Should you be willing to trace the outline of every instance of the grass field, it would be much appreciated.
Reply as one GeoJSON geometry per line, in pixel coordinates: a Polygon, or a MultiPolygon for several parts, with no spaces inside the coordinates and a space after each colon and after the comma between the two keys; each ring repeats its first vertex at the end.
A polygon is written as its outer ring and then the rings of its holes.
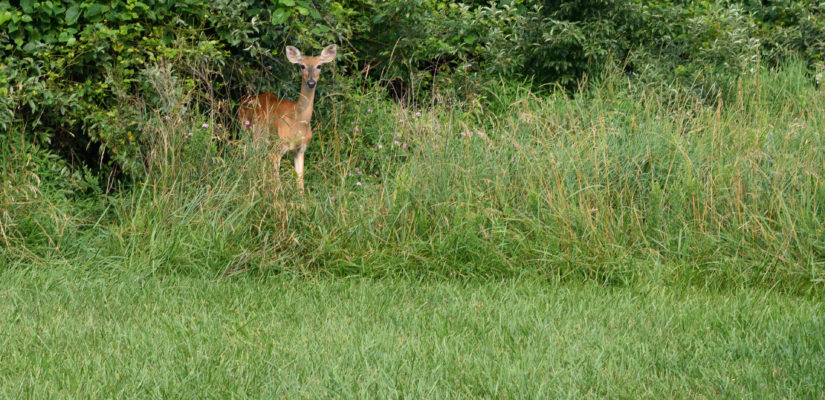
{"type": "Polygon", "coordinates": [[[315,135],[307,155],[307,193],[299,195],[285,161],[280,184],[274,182],[268,161],[228,119],[211,120],[185,90],[171,90],[166,109],[138,103],[142,172],[105,193],[100,176],[70,167],[13,126],[0,152],[0,398],[273,398],[362,397],[385,398],[823,398],[825,391],[825,178],[825,94],[801,63],[763,71],[730,82],[731,92],[712,97],[689,88],[631,82],[610,73],[578,93],[535,93],[522,86],[495,82],[451,106],[406,108],[387,100],[373,88],[331,79],[328,96],[318,98],[315,135]]]}
{"type": "Polygon", "coordinates": [[[484,281],[282,277],[260,280],[243,278],[214,281],[182,276],[109,275],[63,268],[33,269],[0,271],[0,398],[434,398],[823,398],[825,391],[825,307],[821,302],[749,288],[716,293],[701,289],[662,287],[612,288],[591,284],[561,286],[532,280],[484,281]]]}

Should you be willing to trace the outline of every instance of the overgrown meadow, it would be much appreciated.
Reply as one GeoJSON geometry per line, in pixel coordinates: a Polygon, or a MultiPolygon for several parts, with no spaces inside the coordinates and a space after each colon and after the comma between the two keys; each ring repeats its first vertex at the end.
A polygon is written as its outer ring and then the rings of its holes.
{"type": "Polygon", "coordinates": [[[316,102],[315,137],[307,154],[306,192],[301,194],[287,161],[276,183],[267,149],[256,145],[233,115],[205,109],[162,67],[150,72],[161,106],[141,105],[143,178],[102,187],[93,171],[73,168],[47,150],[26,140],[14,126],[1,151],[3,172],[0,263],[0,397],[289,398],[410,397],[423,398],[692,398],[701,397],[816,398],[822,396],[825,359],[821,296],[823,273],[823,93],[802,62],[738,78],[730,95],[708,99],[667,85],[639,85],[610,72],[578,92],[537,93],[524,86],[492,81],[476,97],[426,106],[399,104],[382,96],[383,88],[332,73],[321,80],[330,90],[316,102]]]}
{"type": "Polygon", "coordinates": [[[805,292],[820,291],[825,274],[823,210],[825,157],[823,93],[802,63],[789,62],[786,66],[739,77],[729,95],[708,99],[665,84],[635,84],[616,73],[606,73],[577,93],[554,90],[539,95],[525,86],[491,81],[472,98],[429,105],[405,106],[381,96],[381,88],[334,74],[321,78],[329,91],[316,101],[315,136],[307,154],[307,193],[298,193],[288,157],[277,183],[265,149],[255,145],[231,113],[218,116],[194,102],[190,92],[177,85],[170,68],[155,68],[152,79],[161,107],[142,107],[142,136],[150,138],[143,150],[145,178],[131,183],[129,189],[104,192],[79,171],[71,172],[57,160],[47,169],[31,160],[44,156],[43,150],[15,137],[16,126],[3,146],[3,169],[9,180],[3,188],[2,261],[9,266],[66,264],[74,267],[218,277],[247,274],[267,276],[287,272],[342,276],[541,277],[558,281],[583,280],[622,285],[635,282],[686,283],[720,287],[753,285],[805,292]]]}
{"type": "Polygon", "coordinates": [[[825,4],[807,1],[511,0],[312,1],[308,0],[177,0],[49,1],[0,2],[0,398],[822,398],[825,388],[825,185],[825,63],[825,4]],[[241,98],[266,90],[286,99],[298,98],[299,68],[285,60],[283,47],[293,44],[309,55],[334,42],[339,56],[321,72],[314,106],[313,137],[306,154],[305,191],[299,193],[290,155],[284,158],[277,181],[268,146],[254,141],[237,111],[241,98]]]}

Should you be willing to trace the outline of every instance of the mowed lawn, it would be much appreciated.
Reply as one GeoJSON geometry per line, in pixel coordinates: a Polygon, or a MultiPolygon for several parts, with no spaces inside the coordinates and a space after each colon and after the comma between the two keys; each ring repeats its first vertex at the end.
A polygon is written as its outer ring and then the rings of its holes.
{"type": "Polygon", "coordinates": [[[613,288],[593,284],[565,285],[529,280],[431,280],[297,277],[204,279],[188,276],[143,276],[125,273],[104,274],[61,267],[1,270],[0,281],[0,399],[37,398],[580,398],[821,398],[825,397],[825,308],[822,301],[752,289],[716,292],[695,288],[658,286],[613,288]]]}

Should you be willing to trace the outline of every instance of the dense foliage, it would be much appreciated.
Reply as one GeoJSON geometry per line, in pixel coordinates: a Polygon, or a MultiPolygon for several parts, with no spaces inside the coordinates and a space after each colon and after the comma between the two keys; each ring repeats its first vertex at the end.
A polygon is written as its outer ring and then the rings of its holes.
{"type": "Polygon", "coordinates": [[[275,78],[291,74],[280,52],[287,42],[312,50],[332,41],[345,47],[338,65],[345,71],[362,71],[375,80],[383,78],[395,97],[428,101],[452,95],[473,96],[479,83],[491,78],[575,85],[583,76],[600,72],[606,63],[618,64],[637,76],[666,80],[678,77],[705,90],[725,85],[732,74],[774,63],[793,53],[812,63],[822,62],[825,54],[825,4],[799,0],[772,1],[552,0],[528,2],[522,0],[478,1],[415,0],[409,1],[352,0],[336,1],[284,0],[203,1],[199,0],[123,0],[100,2],[22,0],[18,2],[0,1],[0,127],[6,129],[13,125],[41,143],[49,143],[71,162],[98,167],[116,167],[137,176],[142,175],[140,107],[162,105],[153,97],[147,66],[170,63],[185,86],[199,89],[199,102],[216,111],[231,113],[232,101],[247,91],[291,85],[291,80],[275,78]]]}
{"type": "MultiPolygon", "coordinates": [[[[50,142],[73,159],[75,155],[108,158],[112,164],[138,175],[142,168],[138,155],[140,124],[135,108],[143,102],[159,104],[151,96],[151,79],[146,73],[148,66],[171,63],[186,87],[198,87],[205,100],[214,103],[218,96],[215,91],[223,81],[219,75],[198,75],[206,67],[223,66],[219,72],[231,73],[239,66],[245,70],[258,63],[271,61],[273,50],[289,39],[306,45],[340,40],[349,27],[336,22],[344,18],[341,8],[319,9],[306,0],[256,1],[145,0],[125,0],[106,2],[60,2],[23,0],[16,6],[0,1],[0,45],[3,49],[0,94],[4,99],[0,120],[0,126],[7,128],[12,124],[36,137],[41,142],[50,142]],[[100,145],[99,154],[90,154],[86,149],[100,145]]],[[[94,160],[85,159],[80,161],[99,166],[94,160]]]]}

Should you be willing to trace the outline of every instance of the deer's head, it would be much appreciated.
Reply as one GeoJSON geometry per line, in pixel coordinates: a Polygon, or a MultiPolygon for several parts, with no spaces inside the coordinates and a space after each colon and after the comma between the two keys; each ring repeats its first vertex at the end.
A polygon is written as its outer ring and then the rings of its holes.
{"type": "Polygon", "coordinates": [[[296,47],[290,46],[286,46],[286,55],[288,60],[292,63],[300,65],[302,74],[302,82],[308,89],[312,90],[316,87],[321,65],[333,61],[336,55],[337,50],[337,46],[333,44],[324,48],[319,56],[310,56],[304,57],[296,47]]]}

